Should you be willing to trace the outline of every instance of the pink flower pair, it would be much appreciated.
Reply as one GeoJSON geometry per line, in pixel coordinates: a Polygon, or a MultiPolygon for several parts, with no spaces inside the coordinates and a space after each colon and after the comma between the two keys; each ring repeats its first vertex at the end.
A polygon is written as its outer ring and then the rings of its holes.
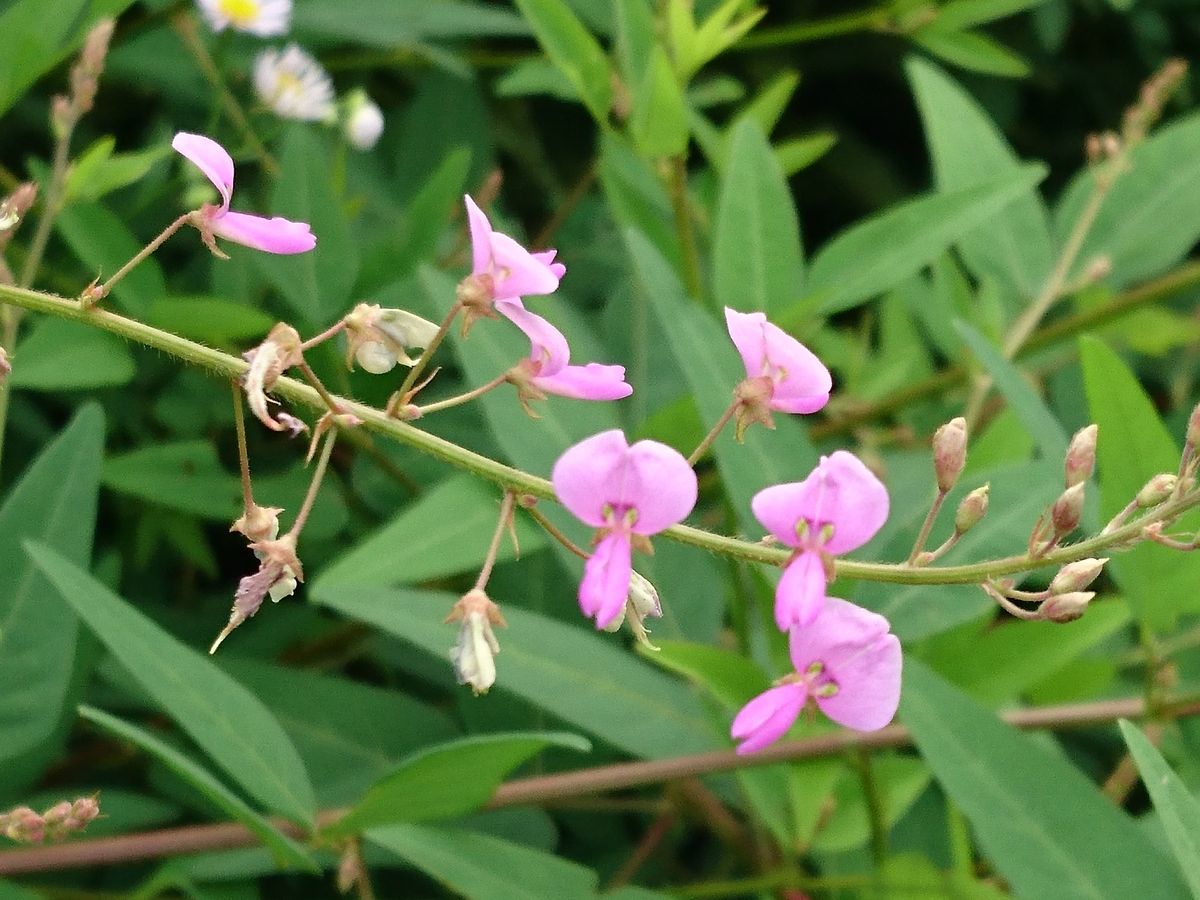
{"type": "Polygon", "coordinates": [[[630,396],[633,388],[624,381],[625,370],[623,366],[592,363],[582,366],[570,364],[570,348],[565,336],[546,319],[526,309],[521,297],[554,293],[565,272],[565,265],[555,261],[556,251],[529,252],[510,236],[494,230],[487,217],[470,197],[465,198],[471,237],[473,265],[467,291],[460,291],[460,298],[467,307],[468,322],[493,309],[517,326],[531,342],[530,354],[513,371],[512,378],[521,390],[523,398],[549,394],[588,400],[613,400],[630,396]]]}

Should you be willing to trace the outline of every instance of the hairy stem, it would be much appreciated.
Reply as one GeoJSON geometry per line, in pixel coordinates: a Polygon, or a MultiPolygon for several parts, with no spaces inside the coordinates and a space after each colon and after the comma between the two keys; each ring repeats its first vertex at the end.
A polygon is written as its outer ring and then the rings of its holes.
{"type": "Polygon", "coordinates": [[[387,413],[391,414],[401,405],[406,402],[404,398],[412,388],[434,354],[447,335],[455,320],[463,308],[462,302],[456,301],[447,312],[433,338],[409,371],[388,407],[387,413]]]}
{"type": "Polygon", "coordinates": [[[231,382],[240,474],[243,494],[243,506],[247,516],[254,505],[252,486],[249,464],[247,439],[241,387],[236,380],[231,382]]]}
{"type": "Polygon", "coordinates": [[[505,384],[508,380],[508,371],[476,388],[443,400],[417,407],[418,412],[417,419],[428,414],[468,403],[505,384]]]}
{"type": "Polygon", "coordinates": [[[948,493],[939,488],[923,522],[907,561],[908,565],[913,565],[924,549],[934,524],[948,493]]]}
{"type": "Polygon", "coordinates": [[[581,548],[571,540],[539,510],[535,507],[524,507],[525,511],[555,540],[572,553],[582,559],[586,560],[590,558],[591,554],[581,548]]]}
{"type": "Polygon", "coordinates": [[[709,449],[740,407],[741,401],[735,397],[714,426],[687,458],[688,465],[694,467],[709,449]]]}
{"type": "Polygon", "coordinates": [[[315,467],[309,487],[297,516],[288,534],[298,538],[305,524],[314,504],[326,471],[338,433],[338,429],[335,425],[329,432],[315,467]]]}
{"type": "Polygon", "coordinates": [[[474,590],[484,590],[494,567],[500,545],[506,530],[511,526],[514,508],[515,496],[512,491],[506,491],[503,496],[496,526],[482,566],[474,586],[474,590]]]}
{"type": "Polygon", "coordinates": [[[180,216],[170,224],[158,235],[128,261],[104,283],[84,291],[82,301],[85,305],[89,305],[102,299],[109,294],[113,286],[119,282],[131,271],[154,252],[192,218],[194,212],[188,212],[180,216]]]}

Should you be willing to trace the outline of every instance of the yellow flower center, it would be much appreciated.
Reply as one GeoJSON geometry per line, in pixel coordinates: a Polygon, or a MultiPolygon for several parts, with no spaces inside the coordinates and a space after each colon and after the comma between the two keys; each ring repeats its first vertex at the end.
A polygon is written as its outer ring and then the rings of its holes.
{"type": "Polygon", "coordinates": [[[234,23],[241,26],[252,24],[261,15],[261,8],[258,0],[218,0],[218,9],[234,23]]]}

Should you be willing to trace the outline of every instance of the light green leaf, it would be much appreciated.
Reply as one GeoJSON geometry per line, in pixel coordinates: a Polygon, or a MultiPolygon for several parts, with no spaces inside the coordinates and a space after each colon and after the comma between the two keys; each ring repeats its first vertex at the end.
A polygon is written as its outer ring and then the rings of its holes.
{"type": "Polygon", "coordinates": [[[899,717],[911,731],[918,748],[943,788],[972,824],[982,850],[1017,896],[1031,900],[1104,900],[1116,897],[1137,897],[1146,900],[1179,900],[1185,890],[1171,866],[1131,818],[1112,804],[1077,768],[1033,739],[1026,737],[949,685],[920,662],[907,657],[899,717]]]}
{"type": "Polygon", "coordinates": [[[567,733],[517,733],[513,732],[471,736],[423,749],[401,762],[396,770],[373,785],[345,816],[327,829],[332,835],[346,835],[400,822],[422,822],[456,818],[482,808],[503,780],[518,767],[549,747],[563,747],[586,753],[592,748],[589,741],[567,733]]]}
{"type": "MultiPolygon", "coordinates": [[[[475,478],[464,475],[449,478],[432,488],[380,529],[335,561],[322,572],[316,586],[336,583],[413,584],[466,571],[482,563],[493,533],[499,509],[499,494],[475,478]]],[[[515,518],[518,542],[523,556],[546,547],[545,533],[522,514],[515,518]]],[[[512,541],[506,540],[500,544],[497,561],[516,558],[517,553],[512,541]]]]}
{"type": "Polygon", "coordinates": [[[1014,15],[1042,4],[1047,0],[949,0],[951,1],[938,9],[936,23],[939,28],[956,30],[984,24],[1014,15]]]}
{"type": "Polygon", "coordinates": [[[66,196],[69,201],[94,201],[113,191],[135,183],[143,178],[155,164],[167,156],[171,149],[166,143],[135,152],[114,154],[115,138],[105,137],[97,141],[71,165],[66,184],[66,196]]]}
{"type": "Polygon", "coordinates": [[[373,830],[366,835],[368,841],[395,854],[459,895],[471,898],[504,898],[508,900],[582,900],[596,896],[597,876],[592,871],[556,856],[487,835],[460,829],[418,825],[395,825],[373,830]]]}
{"type": "Polygon", "coordinates": [[[774,151],[779,166],[784,175],[789,177],[813,164],[835,146],[838,140],[837,134],[832,131],[818,131],[809,135],[783,141],[775,146],[774,151]]]}
{"type": "Polygon", "coordinates": [[[1194,896],[1200,896],[1200,804],[1179,777],[1167,764],[1158,750],[1135,725],[1122,719],[1119,725],[1161,821],[1174,856],[1188,883],[1194,896]]]}
{"type": "Polygon", "coordinates": [[[391,50],[397,45],[411,45],[421,41],[446,40],[481,37],[520,37],[529,35],[529,29],[514,12],[491,4],[458,0],[423,0],[419,3],[398,3],[393,0],[308,0],[295,6],[293,29],[297,34],[357,43],[391,50]]]}
{"type": "MultiPolygon", "coordinates": [[[[1193,113],[1160,129],[1131,153],[1128,166],[1118,177],[1081,246],[1073,279],[1099,256],[1106,256],[1113,266],[1108,281],[1119,288],[1163,272],[1185,257],[1200,237],[1200,193],[1192,189],[1200,177],[1200,114],[1193,113]]],[[[1085,169],[1070,183],[1055,213],[1055,231],[1060,241],[1067,240],[1095,188],[1094,173],[1085,169]]]]}
{"type": "Polygon", "coordinates": [[[955,320],[954,327],[971,352],[992,378],[996,386],[1011,406],[1024,427],[1040,449],[1044,459],[1058,461],[1065,457],[1068,439],[1061,425],[1016,367],[1008,360],[978,331],[962,320],[955,320]]]}
{"type": "MultiPolygon", "coordinates": [[[[1178,470],[1179,451],[1135,375],[1112,350],[1095,338],[1083,337],[1079,343],[1090,418],[1099,426],[1097,458],[1102,520],[1106,521],[1120,511],[1153,475],[1163,472],[1172,473],[1178,470]]],[[[1129,551],[1118,554],[1108,566],[1141,623],[1155,630],[1170,630],[1180,613],[1200,611],[1200,560],[1194,554],[1185,554],[1145,541],[1129,551]]]]}
{"type": "Polygon", "coordinates": [[[603,125],[607,120],[612,101],[611,74],[607,57],[603,49],[563,0],[516,0],[516,5],[530,25],[546,53],[576,89],[594,118],[603,125]]]}
{"type": "Polygon", "coordinates": [[[639,647],[640,654],[650,661],[686,677],[702,685],[728,710],[736,710],[752,697],[770,688],[771,680],[755,662],[738,653],[703,644],[680,641],[659,641],[657,652],[639,647]]]}
{"type": "MultiPolygon", "coordinates": [[[[507,604],[503,611],[509,627],[497,634],[503,651],[497,658],[498,676],[496,690],[511,692],[637,757],[658,758],[718,747],[699,702],[688,688],[632,656],[608,634],[596,634],[589,626],[573,627],[507,604]]],[[[364,621],[419,647],[445,661],[457,632],[443,620],[458,597],[442,593],[333,584],[323,585],[314,594],[316,601],[351,617],[364,621]]]]}
{"type": "Polygon", "coordinates": [[[98,407],[89,405],[44,449],[10,490],[0,511],[0,683],[6,686],[0,693],[0,767],[9,768],[14,760],[50,738],[71,704],[72,666],[66,663],[75,657],[78,632],[76,616],[26,558],[21,542],[33,539],[46,543],[76,562],[85,563],[90,556],[99,483],[99,466],[104,444],[104,419],[98,407]]]}
{"type": "Polygon", "coordinates": [[[655,44],[641,81],[634,89],[634,104],[629,127],[639,152],[646,157],[672,156],[683,152],[688,143],[688,123],[682,91],[670,61],[662,48],[655,44]]]}
{"type": "MultiPolygon", "coordinates": [[[[817,832],[812,848],[821,852],[842,852],[864,846],[871,836],[871,817],[868,801],[864,794],[860,774],[848,765],[837,784],[832,805],[833,812],[817,832]]],[[[888,754],[874,754],[870,760],[876,785],[880,791],[885,823],[888,828],[895,825],[909,810],[929,784],[930,774],[928,767],[920,760],[888,754]]]]}
{"type": "Polygon", "coordinates": [[[177,297],[156,299],[145,315],[146,323],[182,336],[208,344],[232,349],[235,343],[264,336],[277,320],[258,308],[222,298],[201,296],[177,297]]]}
{"type": "Polygon", "coordinates": [[[789,186],[765,136],[757,123],[748,119],[740,122],[732,131],[717,212],[713,254],[713,291],[718,304],[744,311],[760,310],[770,313],[790,307],[803,291],[803,262],[799,222],[789,186]]]}
{"type": "Polygon", "coordinates": [[[655,46],[654,40],[656,29],[653,13],[647,0],[617,0],[614,4],[616,26],[615,53],[623,80],[630,87],[642,84],[645,78],[645,72],[655,46]]]}
{"type": "Polygon", "coordinates": [[[40,544],[25,542],[30,557],[62,597],[155,702],[239,785],[271,809],[301,823],[310,822],[315,810],[314,791],[297,753],[279,724],[257,698],[201,654],[184,645],[68,559],[40,544]]]}
{"type": "Polygon", "coordinates": [[[333,165],[327,137],[305,124],[294,124],[286,133],[280,158],[282,173],[275,183],[271,204],[271,214],[310,224],[317,241],[315,248],[307,253],[284,255],[254,252],[253,259],[286,301],[311,326],[324,326],[347,311],[359,264],[358,246],[351,236],[348,219],[340,197],[335,194],[330,174],[333,165]]]}
{"type": "Polygon", "coordinates": [[[136,372],[135,364],[128,345],[124,340],[83,324],[52,318],[38,320],[13,353],[13,371],[10,382],[13,388],[49,391],[85,390],[125,384],[132,380],[136,372]]]}
{"type": "MultiPolygon", "coordinates": [[[[55,221],[55,227],[92,276],[102,281],[112,275],[142,249],[146,242],[133,235],[120,217],[100,203],[77,203],[64,208],[55,221]]],[[[157,261],[152,257],[143,261],[113,287],[111,296],[121,310],[139,318],[143,316],[153,303],[166,295],[165,278],[157,261]]],[[[180,240],[195,239],[195,234],[188,228],[180,240]]]]}
{"type": "MultiPolygon", "coordinates": [[[[918,57],[907,60],[906,68],[920,111],[938,190],[953,191],[978,185],[981,181],[1019,172],[1020,162],[982,107],[959,85],[933,65],[918,57]]],[[[1014,299],[1034,297],[1040,289],[1054,259],[1048,213],[1037,191],[1031,188],[965,234],[959,244],[964,259],[978,277],[989,277],[1009,287],[1014,299]]]]}
{"type": "Polygon", "coordinates": [[[820,312],[827,314],[849,308],[894,286],[932,262],[948,248],[1030,189],[1044,177],[1046,169],[1039,165],[1029,165],[995,180],[954,191],[928,194],[887,210],[851,227],[834,238],[817,253],[810,266],[808,290],[819,302],[820,312]]]}
{"type": "Polygon", "coordinates": [[[1009,78],[1023,78],[1030,74],[1029,64],[1021,57],[1006,47],[980,32],[960,30],[946,30],[935,24],[921,29],[909,36],[913,41],[927,51],[945,61],[965,69],[983,74],[1009,78]]]}
{"type": "Polygon", "coordinates": [[[314,873],[320,870],[305,850],[249,806],[208,771],[187,756],[149,732],[98,709],[87,706],[79,706],[79,715],[83,719],[94,724],[110,734],[130,742],[155,758],[224,812],[250,829],[273,853],[280,864],[314,873]]]}

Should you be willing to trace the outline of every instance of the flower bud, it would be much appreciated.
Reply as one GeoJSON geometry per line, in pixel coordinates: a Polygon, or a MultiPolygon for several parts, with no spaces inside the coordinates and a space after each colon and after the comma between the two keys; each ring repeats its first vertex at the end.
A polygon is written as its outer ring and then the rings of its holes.
{"type": "Polygon", "coordinates": [[[12,371],[12,367],[6,350],[0,346],[0,383],[1,385],[12,371]]]}
{"type": "Polygon", "coordinates": [[[1186,442],[1193,447],[1200,447],[1200,403],[1193,410],[1189,418],[1186,433],[1186,442]]]}
{"type": "Polygon", "coordinates": [[[251,364],[241,380],[250,409],[263,424],[275,431],[286,431],[289,427],[269,416],[266,393],[272,389],[283,372],[303,361],[300,336],[292,326],[282,322],[275,325],[261,344],[242,355],[251,364]]]}
{"type": "Polygon", "coordinates": [[[379,106],[360,88],[347,95],[343,105],[343,132],[348,142],[357,149],[364,151],[372,149],[378,141],[384,129],[384,119],[379,106]]]}
{"type": "Polygon", "coordinates": [[[279,529],[279,514],[283,512],[283,508],[263,507],[251,502],[250,506],[246,508],[242,516],[237,519],[230,528],[231,532],[241,532],[250,542],[273,541],[278,537],[279,529]]]}
{"type": "Polygon", "coordinates": [[[1085,497],[1085,484],[1081,482],[1066,489],[1055,502],[1051,510],[1051,517],[1056,535],[1066,535],[1078,527],[1082,514],[1085,497]]]}
{"type": "Polygon", "coordinates": [[[1138,508],[1144,509],[1156,506],[1166,501],[1175,490],[1178,483],[1178,476],[1174,474],[1161,473],[1151,478],[1139,491],[1135,498],[1135,503],[1138,508]]]}
{"type": "Polygon", "coordinates": [[[1076,591],[1052,596],[1043,602],[1039,610],[1040,617],[1046,620],[1058,623],[1065,623],[1073,621],[1081,617],[1084,613],[1089,603],[1095,596],[1095,592],[1085,591],[1076,591]]]}
{"type": "Polygon", "coordinates": [[[989,501],[990,484],[985,484],[969,493],[960,503],[955,516],[955,530],[958,535],[964,534],[976,525],[987,513],[989,501]]]}
{"type": "Polygon", "coordinates": [[[1048,589],[1051,595],[1058,595],[1081,591],[1087,588],[1099,575],[1109,558],[1088,558],[1073,562],[1061,568],[1051,582],[1048,589]]]}
{"type": "Polygon", "coordinates": [[[78,798],[73,804],[69,821],[73,823],[75,828],[83,828],[97,817],[100,812],[100,808],[97,796],[78,798]]]}
{"type": "Polygon", "coordinates": [[[1095,457],[1098,428],[1097,424],[1091,424],[1080,430],[1072,437],[1066,454],[1064,467],[1066,487],[1069,488],[1086,481],[1091,477],[1095,464],[1095,457]]]}
{"type": "Polygon", "coordinates": [[[481,589],[474,589],[462,597],[452,610],[445,622],[461,622],[456,644],[449,650],[459,684],[469,684],[475,695],[485,694],[496,681],[495,655],[500,652],[500,647],[492,629],[493,625],[507,626],[497,606],[481,589]]]}
{"type": "Polygon", "coordinates": [[[935,472],[939,490],[944,493],[950,491],[957,482],[966,462],[967,437],[966,420],[962,417],[957,417],[938,428],[933,437],[933,455],[935,472]]]}

